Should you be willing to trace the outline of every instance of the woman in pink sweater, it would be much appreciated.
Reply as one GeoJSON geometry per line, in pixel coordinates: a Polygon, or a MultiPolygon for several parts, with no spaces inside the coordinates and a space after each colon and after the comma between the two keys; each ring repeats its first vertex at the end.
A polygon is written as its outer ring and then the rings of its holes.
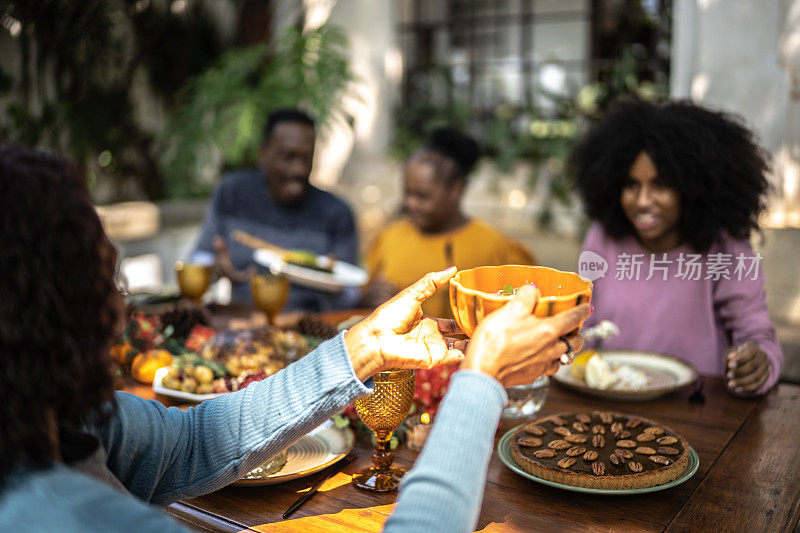
{"type": "Polygon", "coordinates": [[[687,103],[672,103],[660,106],[639,101],[620,104],[587,135],[572,155],[572,171],[588,215],[595,221],[587,233],[580,267],[583,273],[596,277],[593,298],[595,309],[587,326],[608,318],[620,326],[621,334],[602,343],[604,348],[645,350],[664,353],[691,362],[702,374],[724,374],[728,391],[737,395],[763,394],[777,382],[784,358],[766,309],[761,258],[753,250],[748,241],[765,207],[764,197],[769,187],[766,177],[768,165],[751,132],[734,117],[687,103]]]}

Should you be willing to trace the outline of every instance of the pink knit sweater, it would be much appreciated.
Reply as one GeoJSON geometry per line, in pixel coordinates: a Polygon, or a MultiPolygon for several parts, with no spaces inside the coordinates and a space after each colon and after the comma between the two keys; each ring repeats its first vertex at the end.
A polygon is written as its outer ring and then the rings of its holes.
{"type": "Polygon", "coordinates": [[[652,254],[641,246],[634,236],[615,241],[606,234],[598,223],[588,230],[583,249],[581,271],[587,268],[597,272],[597,259],[586,251],[598,254],[609,264],[605,276],[595,280],[592,300],[595,310],[586,323],[586,328],[608,318],[620,327],[622,333],[603,342],[602,348],[650,351],[669,355],[691,362],[702,374],[725,375],[724,355],[727,348],[754,340],[767,355],[770,363],[770,378],[755,394],[765,392],[777,382],[783,362],[783,355],[767,313],[763,275],[759,260],[748,242],[734,239],[725,233],[706,254],[698,254],[685,244],[669,252],[652,254]]]}

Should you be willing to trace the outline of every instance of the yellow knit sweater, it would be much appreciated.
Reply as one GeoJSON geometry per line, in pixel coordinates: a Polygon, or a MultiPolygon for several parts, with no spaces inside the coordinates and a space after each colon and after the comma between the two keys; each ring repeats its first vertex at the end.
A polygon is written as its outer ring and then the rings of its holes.
{"type": "MultiPolygon", "coordinates": [[[[432,235],[422,233],[409,221],[403,219],[393,223],[383,230],[373,242],[367,251],[366,262],[371,278],[380,276],[401,289],[411,284],[428,272],[441,270],[455,264],[460,269],[467,269],[485,265],[519,264],[535,264],[532,254],[524,245],[507,237],[481,220],[473,219],[455,231],[432,235]]],[[[442,288],[422,306],[426,314],[437,317],[452,317],[449,305],[448,291],[442,288]]]]}

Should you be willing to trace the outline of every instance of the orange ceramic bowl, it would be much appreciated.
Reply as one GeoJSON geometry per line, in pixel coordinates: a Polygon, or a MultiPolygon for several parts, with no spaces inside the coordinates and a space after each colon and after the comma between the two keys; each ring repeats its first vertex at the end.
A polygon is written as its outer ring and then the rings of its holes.
{"type": "Polygon", "coordinates": [[[536,285],[540,292],[540,299],[535,308],[534,315],[541,318],[551,316],[581,304],[591,302],[593,283],[572,272],[565,272],[546,267],[518,265],[504,265],[502,266],[486,266],[460,271],[450,280],[449,291],[451,310],[459,326],[470,337],[480,321],[491,312],[505,305],[513,296],[502,295],[502,291],[509,286],[516,288],[532,283],[536,285]]]}

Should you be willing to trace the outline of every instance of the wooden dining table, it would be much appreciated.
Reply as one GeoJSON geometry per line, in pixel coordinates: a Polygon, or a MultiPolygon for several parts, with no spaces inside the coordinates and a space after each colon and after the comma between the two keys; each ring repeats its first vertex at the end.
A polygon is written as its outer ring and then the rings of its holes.
{"type": "MultiPolygon", "coordinates": [[[[546,486],[516,474],[502,463],[496,452],[492,455],[477,531],[542,531],[546,530],[647,531],[795,531],[800,518],[800,386],[782,384],[761,399],[738,399],[725,392],[721,378],[706,377],[704,386],[705,404],[689,403],[690,389],[654,400],[634,403],[592,399],[552,383],[540,415],[599,409],[642,415],[655,420],[685,436],[699,455],[700,464],[696,474],[683,483],[663,491],[642,494],[608,496],[577,493],[546,486]]],[[[370,464],[372,450],[368,440],[358,438],[354,451],[358,458],[330,479],[319,492],[286,521],[280,515],[327,470],[306,478],[268,486],[229,486],[213,493],[173,504],[165,510],[195,529],[226,532],[251,531],[269,532],[288,531],[379,531],[392,509],[396,494],[369,494],[350,485],[350,475],[370,464]]],[[[395,463],[410,469],[418,454],[403,445],[397,449],[395,463]]],[[[156,397],[148,387],[128,382],[124,390],[172,404],[170,398],[156,397]]],[[[511,427],[503,422],[496,433],[496,440],[511,427]]]]}
{"type": "MultiPolygon", "coordinates": [[[[575,492],[544,485],[509,470],[494,451],[489,464],[485,490],[476,530],[485,532],[528,531],[796,531],[800,524],[800,386],[782,383],[762,398],[739,399],[726,392],[721,377],[703,376],[702,389],[705,402],[689,401],[697,387],[693,386],[649,401],[627,402],[596,399],[568,389],[552,381],[545,402],[537,417],[556,413],[607,410],[639,415],[656,421],[683,435],[697,452],[700,464],[695,474],[684,482],[663,491],[624,495],[600,495],[575,492]]],[[[262,486],[229,486],[212,493],[172,504],[164,510],[193,529],[204,531],[314,532],[345,531],[349,533],[379,531],[393,509],[397,494],[372,494],[355,488],[350,482],[351,474],[371,464],[372,448],[368,438],[358,438],[353,451],[356,458],[339,472],[336,464],[310,476],[278,484],[262,486]],[[286,521],[281,514],[318,479],[335,472],[319,491],[286,521]]],[[[123,390],[175,406],[173,399],[155,395],[150,387],[125,379],[123,390]]],[[[396,451],[395,464],[411,469],[418,453],[401,444],[396,451]]],[[[497,441],[518,422],[501,422],[495,435],[497,441]]]]}

